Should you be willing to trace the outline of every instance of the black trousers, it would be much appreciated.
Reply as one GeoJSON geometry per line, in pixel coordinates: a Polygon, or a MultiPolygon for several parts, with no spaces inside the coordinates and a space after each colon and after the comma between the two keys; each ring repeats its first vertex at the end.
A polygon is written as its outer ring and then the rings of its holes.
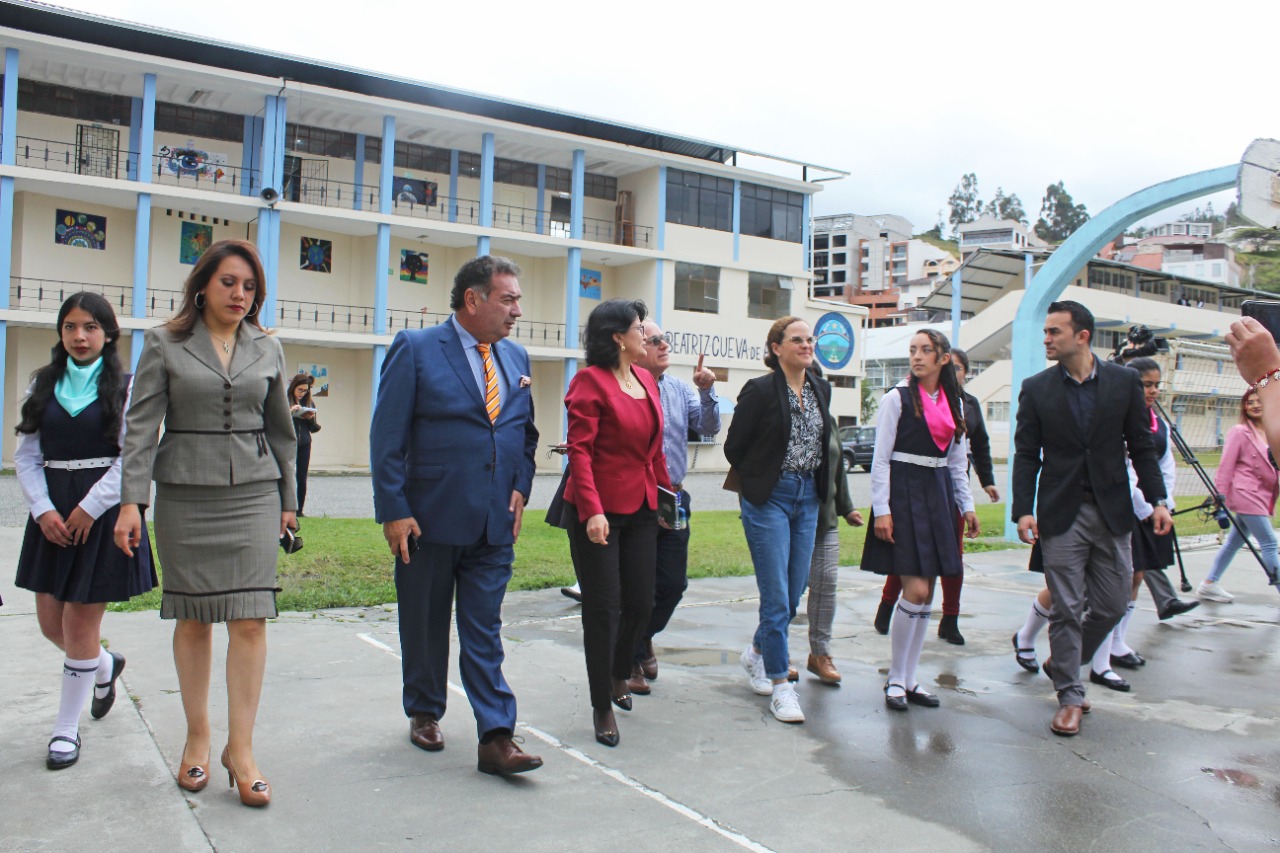
{"type": "Polygon", "coordinates": [[[611,707],[612,681],[629,678],[634,661],[633,651],[638,638],[648,624],[653,609],[658,526],[656,511],[644,507],[632,514],[607,513],[609,534],[604,545],[593,543],[587,538],[585,522],[577,521],[569,530],[570,550],[582,594],[582,614],[584,649],[592,709],[603,711],[611,707]]]}
{"type": "MultiPolygon", "coordinates": [[[[646,630],[642,631],[636,646],[634,656],[636,660],[642,660],[647,654],[648,644],[654,636],[664,630],[687,589],[688,550],[690,538],[690,528],[687,524],[684,529],[678,531],[659,527],[657,535],[655,590],[654,607],[646,630]]],[[[682,490],[679,499],[688,519],[691,515],[691,502],[689,492],[682,490]]]]}
{"type": "Polygon", "coordinates": [[[301,513],[304,508],[307,490],[308,470],[312,447],[311,443],[303,444],[299,443],[297,447],[296,470],[297,498],[297,511],[301,513]]]}

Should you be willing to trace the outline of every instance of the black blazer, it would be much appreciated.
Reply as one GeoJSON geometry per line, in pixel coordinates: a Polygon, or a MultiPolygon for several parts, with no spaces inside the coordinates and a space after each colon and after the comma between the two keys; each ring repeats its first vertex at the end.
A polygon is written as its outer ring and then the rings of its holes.
{"type": "MultiPolygon", "coordinates": [[[[785,375],[776,369],[767,374],[748,380],[739,394],[724,446],[725,457],[738,474],[742,496],[754,504],[763,504],[768,500],[780,477],[791,430],[791,419],[785,375]]],[[[826,501],[828,456],[825,451],[829,437],[830,383],[810,373],[805,376],[813,385],[823,417],[823,433],[820,448],[821,466],[815,474],[819,501],[826,501]]]]}
{"type": "Polygon", "coordinates": [[[1150,503],[1166,497],[1138,372],[1098,360],[1096,405],[1088,436],[1082,434],[1069,404],[1061,366],[1056,364],[1024,381],[1020,392],[1015,437],[1012,519],[1035,514],[1041,536],[1066,533],[1077,516],[1081,501],[1082,483],[1088,482],[1109,529],[1116,535],[1132,532],[1133,515],[1125,458],[1126,444],[1143,493],[1150,503]]]}
{"type": "Polygon", "coordinates": [[[975,396],[962,391],[963,409],[967,436],[969,441],[970,459],[974,471],[984,489],[995,484],[989,436],[982,412],[980,403],[975,396]]]}

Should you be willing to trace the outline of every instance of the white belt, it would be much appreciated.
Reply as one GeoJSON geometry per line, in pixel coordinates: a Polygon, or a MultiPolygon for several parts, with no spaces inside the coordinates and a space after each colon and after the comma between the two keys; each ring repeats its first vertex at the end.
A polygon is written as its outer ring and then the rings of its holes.
{"type": "Polygon", "coordinates": [[[45,460],[44,467],[57,469],[74,470],[104,468],[111,467],[119,457],[101,457],[95,458],[68,460],[45,460]]]}
{"type": "Polygon", "coordinates": [[[924,467],[933,468],[941,468],[948,466],[948,461],[946,457],[935,457],[899,452],[893,452],[890,457],[892,461],[897,461],[924,467]]]}

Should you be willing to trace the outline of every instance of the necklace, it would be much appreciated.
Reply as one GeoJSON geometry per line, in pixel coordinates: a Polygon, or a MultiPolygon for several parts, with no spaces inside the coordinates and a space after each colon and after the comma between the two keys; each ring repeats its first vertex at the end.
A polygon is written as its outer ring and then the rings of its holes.
{"type": "Polygon", "coordinates": [[[231,353],[232,345],[232,341],[223,339],[215,334],[209,329],[209,334],[216,340],[221,343],[224,353],[229,354],[231,353]]]}
{"type": "Polygon", "coordinates": [[[630,378],[630,373],[628,369],[626,376],[615,374],[619,381],[629,390],[633,389],[633,384],[630,378]]]}

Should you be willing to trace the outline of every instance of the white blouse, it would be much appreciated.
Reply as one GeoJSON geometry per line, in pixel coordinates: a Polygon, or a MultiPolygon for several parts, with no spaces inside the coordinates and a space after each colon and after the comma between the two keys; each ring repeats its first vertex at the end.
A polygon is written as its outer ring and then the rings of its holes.
{"type": "MultiPolygon", "coordinates": [[[[880,401],[876,426],[876,440],[871,471],[871,496],[873,513],[878,517],[890,515],[889,499],[890,493],[890,462],[896,440],[901,413],[901,395],[893,388],[880,401]]],[[[968,441],[967,436],[950,444],[947,455],[947,466],[951,474],[956,504],[961,513],[974,512],[974,503],[968,480],[968,441]]],[[[901,383],[898,387],[903,387],[908,383],[901,383]]]]}

